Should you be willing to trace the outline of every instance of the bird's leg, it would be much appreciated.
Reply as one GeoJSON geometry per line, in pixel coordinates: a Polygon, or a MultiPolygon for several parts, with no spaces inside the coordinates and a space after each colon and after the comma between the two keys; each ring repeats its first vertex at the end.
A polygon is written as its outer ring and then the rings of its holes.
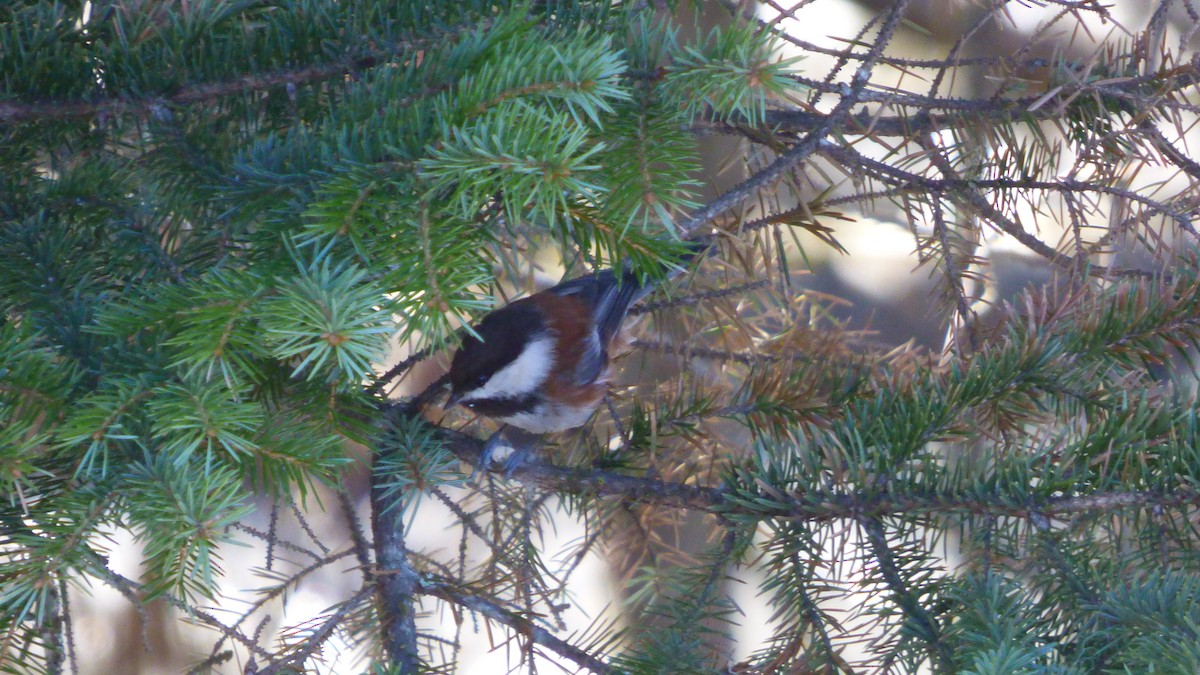
{"type": "Polygon", "coordinates": [[[488,469],[493,462],[500,463],[505,477],[509,478],[515,469],[526,461],[532,450],[540,445],[543,436],[506,424],[488,438],[480,455],[479,460],[471,476],[472,481],[477,474],[488,469]],[[501,449],[508,450],[508,454],[499,454],[501,449]]]}

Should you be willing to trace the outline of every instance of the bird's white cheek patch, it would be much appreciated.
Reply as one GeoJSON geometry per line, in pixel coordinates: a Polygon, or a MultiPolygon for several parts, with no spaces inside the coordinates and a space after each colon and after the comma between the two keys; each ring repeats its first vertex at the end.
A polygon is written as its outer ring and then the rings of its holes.
{"type": "Polygon", "coordinates": [[[461,400],[465,401],[507,398],[517,398],[537,391],[545,382],[549,376],[554,360],[553,350],[554,346],[552,336],[542,336],[529,343],[517,359],[497,372],[482,386],[466,394],[461,400]]]}

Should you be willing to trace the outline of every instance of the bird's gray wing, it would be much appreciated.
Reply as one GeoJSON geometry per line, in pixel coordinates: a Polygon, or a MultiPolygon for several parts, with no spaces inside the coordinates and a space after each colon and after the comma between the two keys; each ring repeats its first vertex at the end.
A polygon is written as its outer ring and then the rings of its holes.
{"type": "Polygon", "coordinates": [[[606,352],[601,343],[597,332],[593,332],[589,337],[588,343],[575,369],[574,376],[575,383],[579,385],[587,385],[596,381],[606,367],[608,360],[606,352]]]}
{"type": "MultiPolygon", "coordinates": [[[[561,296],[576,296],[590,308],[593,322],[596,329],[576,370],[576,382],[589,383],[595,381],[607,363],[609,346],[619,331],[630,307],[647,295],[653,290],[653,284],[643,282],[628,268],[618,272],[608,269],[561,283],[547,290],[561,296]]],[[[689,243],[690,252],[679,260],[674,268],[681,272],[684,264],[703,254],[713,244],[707,237],[689,243]]]]}
{"type": "Polygon", "coordinates": [[[604,270],[595,274],[568,280],[548,290],[562,296],[572,295],[577,297],[589,307],[597,330],[600,350],[606,348],[618,331],[631,305],[647,295],[654,288],[650,285],[641,283],[633,273],[628,271],[623,272],[619,280],[614,270],[604,270]]]}

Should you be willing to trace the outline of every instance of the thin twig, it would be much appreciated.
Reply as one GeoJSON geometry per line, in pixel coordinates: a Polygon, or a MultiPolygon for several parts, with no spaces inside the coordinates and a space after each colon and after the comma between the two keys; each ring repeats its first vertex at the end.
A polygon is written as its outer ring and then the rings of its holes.
{"type": "Polygon", "coordinates": [[[423,580],[418,589],[419,593],[439,598],[478,613],[492,620],[514,629],[533,643],[569,660],[595,673],[613,673],[617,671],[586,651],[563,640],[531,620],[483,597],[465,592],[451,583],[437,581],[423,580]]]}
{"type": "Polygon", "coordinates": [[[829,115],[794,146],[766,167],[697,211],[681,225],[680,230],[688,238],[702,235],[704,227],[717,216],[740,205],[764,188],[774,183],[793,168],[816,152],[825,138],[850,112],[867,86],[876,63],[891,40],[910,0],[898,0],[893,6],[883,23],[867,57],[857,69],[849,85],[838,91],[842,97],[829,115]]]}
{"type": "MultiPolygon", "coordinates": [[[[287,653],[281,658],[274,659],[265,667],[258,671],[256,675],[275,675],[276,673],[293,672],[300,666],[328,640],[340,626],[348,614],[355,610],[370,594],[370,588],[364,588],[341,604],[335,611],[326,618],[318,628],[306,637],[296,651],[287,653]]],[[[404,673],[418,672],[414,670],[400,670],[404,673]]]]}

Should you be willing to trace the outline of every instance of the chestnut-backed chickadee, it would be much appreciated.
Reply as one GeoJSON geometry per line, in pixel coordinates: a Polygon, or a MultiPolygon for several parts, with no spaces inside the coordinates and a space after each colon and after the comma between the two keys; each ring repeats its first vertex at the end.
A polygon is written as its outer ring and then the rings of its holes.
{"type": "MultiPolygon", "coordinates": [[[[452,390],[447,406],[458,404],[527,433],[509,433],[507,440],[520,453],[526,449],[511,442],[518,439],[522,445],[532,444],[537,435],[582,426],[599,406],[608,391],[611,351],[630,306],[653,290],[628,271],[619,276],[611,269],[568,281],[506,305],[486,315],[473,329],[478,336],[467,336],[453,357],[449,378],[452,390]]],[[[503,445],[504,428],[489,440],[480,463],[485,467],[497,445],[503,445]]]]}
{"type": "MultiPolygon", "coordinates": [[[[505,463],[507,473],[543,434],[583,426],[605,398],[610,380],[610,359],[619,340],[622,325],[631,306],[653,290],[653,283],[640,281],[633,272],[608,270],[563,282],[487,314],[455,352],[448,377],[452,388],[447,407],[460,404],[479,414],[499,420],[504,426],[488,440],[478,466],[486,468],[496,448],[508,444],[517,452],[505,463]]],[[[682,243],[688,250],[663,272],[668,279],[683,271],[687,262],[705,253],[714,241],[706,235],[682,243]]]]}
{"type": "MultiPolygon", "coordinates": [[[[622,325],[631,306],[653,290],[654,283],[640,281],[632,271],[617,272],[611,269],[564,282],[489,313],[473,329],[475,334],[466,337],[454,355],[448,377],[452,389],[446,408],[460,404],[477,413],[499,420],[504,426],[488,439],[475,472],[488,466],[497,448],[510,446],[515,451],[504,464],[506,476],[538,442],[541,434],[583,426],[606,397],[610,380],[610,361],[619,345],[622,325]]],[[[686,270],[685,264],[707,251],[714,241],[706,235],[682,242],[687,251],[664,269],[664,279],[669,279],[686,270]]]]}

